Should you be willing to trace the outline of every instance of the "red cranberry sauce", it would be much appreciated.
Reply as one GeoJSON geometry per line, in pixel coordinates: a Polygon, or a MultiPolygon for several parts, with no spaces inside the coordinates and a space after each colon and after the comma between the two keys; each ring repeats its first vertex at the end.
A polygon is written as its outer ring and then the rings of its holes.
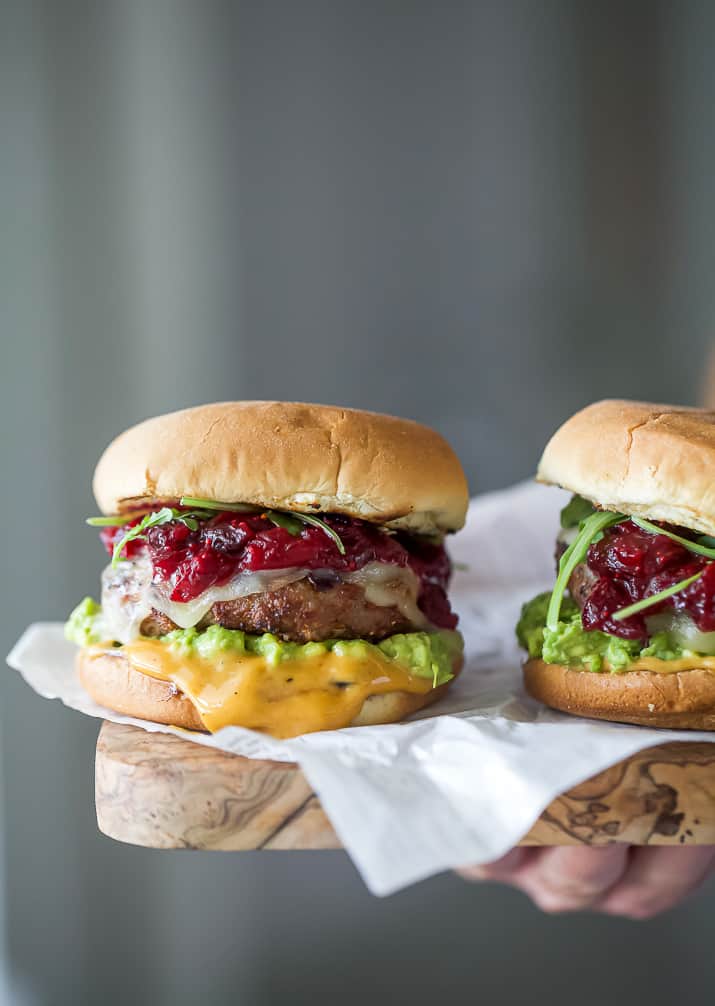
{"type": "MultiPolygon", "coordinates": [[[[715,565],[664,535],[648,533],[628,519],[606,531],[602,539],[590,546],[586,559],[588,567],[597,578],[589,593],[582,611],[582,625],[587,630],[599,629],[610,634],[630,639],[647,639],[645,618],[671,608],[689,615],[701,631],[715,631],[715,565]],[[688,587],[642,612],[620,622],[611,617],[614,612],[640,599],[651,596],[701,571],[703,575],[688,587]]],[[[694,533],[677,528],[678,535],[686,538],[695,537],[694,533]]]]}
{"type": "MultiPolygon", "coordinates": [[[[450,560],[443,546],[430,544],[405,534],[387,534],[369,523],[338,515],[320,516],[339,535],[345,548],[345,556],[340,553],[334,541],[320,528],[305,525],[296,537],[281,527],[276,527],[266,516],[220,512],[193,531],[180,521],[172,521],[150,529],[144,539],[129,542],[123,555],[130,559],[146,548],[153,566],[153,583],[171,585],[171,600],[181,602],[192,600],[212,586],[224,584],[239,572],[301,567],[312,570],[327,569],[339,574],[356,571],[372,561],[410,567],[420,579],[419,607],[431,623],[441,628],[452,629],[457,625],[457,617],[451,610],[446,593],[451,571],[450,560]]],[[[100,535],[108,553],[131,524],[101,530],[100,535]]]]}

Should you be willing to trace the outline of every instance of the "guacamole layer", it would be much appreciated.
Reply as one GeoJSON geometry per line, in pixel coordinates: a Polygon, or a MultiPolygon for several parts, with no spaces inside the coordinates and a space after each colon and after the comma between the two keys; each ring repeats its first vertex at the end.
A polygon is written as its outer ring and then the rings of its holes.
{"type": "MultiPolygon", "coordinates": [[[[363,639],[335,640],[302,644],[287,642],[269,633],[257,635],[213,625],[201,630],[195,628],[178,629],[158,638],[162,643],[188,655],[193,653],[207,659],[227,650],[261,656],[271,663],[307,658],[331,651],[337,654],[358,658],[375,650],[416,676],[432,679],[434,688],[454,678],[453,668],[455,660],[463,653],[463,640],[460,632],[447,630],[394,634],[375,644],[363,639]]],[[[68,639],[81,647],[107,641],[103,631],[101,607],[90,598],[85,598],[73,611],[65,627],[65,633],[68,639]]]]}
{"type": "Polygon", "coordinates": [[[546,616],[551,596],[550,592],[539,595],[523,605],[516,631],[518,641],[532,659],[541,659],[548,663],[577,667],[594,672],[610,671],[614,673],[625,672],[635,660],[648,657],[669,660],[694,656],[693,652],[678,647],[665,631],[653,635],[645,647],[638,641],[624,639],[599,631],[587,631],[582,628],[580,610],[570,598],[565,597],[561,607],[560,619],[555,629],[551,630],[546,625],[546,616]]]}

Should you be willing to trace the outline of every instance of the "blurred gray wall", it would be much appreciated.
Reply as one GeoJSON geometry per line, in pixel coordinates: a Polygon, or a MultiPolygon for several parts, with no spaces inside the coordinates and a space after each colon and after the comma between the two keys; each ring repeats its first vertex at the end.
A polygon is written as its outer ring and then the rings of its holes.
{"type": "MultiPolygon", "coordinates": [[[[546,437],[575,407],[605,394],[693,402],[711,339],[715,130],[712,115],[713,4],[685,2],[291,2],[0,0],[1,395],[4,586],[0,640],[6,651],[28,621],[60,617],[95,584],[104,556],[82,518],[94,509],[89,486],[94,461],[111,436],[146,415],[205,401],[237,397],[283,397],[363,406],[408,415],[435,425],[455,443],[476,490],[502,486],[531,474],[546,437]]],[[[547,993],[552,1004],[711,1002],[713,894],[651,923],[541,916],[518,894],[439,877],[383,902],[370,898],[342,854],[156,854],[114,844],[97,834],[93,817],[93,747],[98,724],[36,697],[9,671],[1,680],[8,957],[16,976],[39,1003],[261,1004],[408,1001],[426,1004],[449,992],[496,1004],[547,993]]]]}

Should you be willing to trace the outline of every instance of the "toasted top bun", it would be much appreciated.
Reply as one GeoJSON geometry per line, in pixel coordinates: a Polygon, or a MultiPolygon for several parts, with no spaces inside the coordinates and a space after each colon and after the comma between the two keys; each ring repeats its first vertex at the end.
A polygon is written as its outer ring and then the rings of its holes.
{"type": "Polygon", "coordinates": [[[617,400],[605,400],[591,405],[574,415],[556,432],[547,445],[538,468],[537,481],[563,486],[605,509],[670,523],[715,535],[715,411],[617,400]]]}
{"type": "Polygon", "coordinates": [[[458,530],[463,525],[468,501],[467,483],[460,462],[446,441],[434,431],[413,421],[353,409],[298,403],[250,401],[210,404],[149,419],[123,433],[106,449],[97,467],[92,488],[101,511],[110,515],[148,504],[191,496],[223,502],[242,502],[284,510],[339,513],[423,534],[458,530]]]}

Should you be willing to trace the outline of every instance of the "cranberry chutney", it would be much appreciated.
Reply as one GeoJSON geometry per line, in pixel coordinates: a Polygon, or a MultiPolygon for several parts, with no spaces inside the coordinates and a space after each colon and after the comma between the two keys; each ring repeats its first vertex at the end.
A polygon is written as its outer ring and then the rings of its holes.
{"type": "MultiPolygon", "coordinates": [[[[715,563],[695,554],[663,534],[653,534],[640,528],[632,520],[626,519],[607,529],[600,540],[590,545],[586,558],[586,566],[596,578],[589,592],[582,610],[582,623],[585,630],[601,630],[609,634],[629,639],[647,639],[646,618],[669,609],[689,615],[701,632],[715,631],[715,563]],[[632,603],[653,595],[699,573],[699,579],[670,597],[650,607],[644,612],[619,621],[612,617],[613,613],[632,603]]],[[[680,528],[673,528],[681,537],[695,541],[696,533],[680,528]]]]}
{"type": "MultiPolygon", "coordinates": [[[[250,515],[221,511],[192,530],[178,519],[147,530],[145,538],[128,541],[123,553],[129,559],[146,550],[152,565],[154,583],[170,585],[172,601],[189,602],[213,586],[222,586],[238,573],[300,567],[308,570],[326,572],[326,586],[330,583],[329,574],[353,573],[372,561],[410,568],[420,580],[419,608],[434,626],[444,629],[455,629],[458,619],[452,611],[446,593],[451,573],[451,563],[444,547],[403,533],[388,533],[366,522],[341,515],[321,515],[321,519],[338,534],[344,546],[345,554],[341,554],[335,542],[320,528],[306,526],[296,535],[274,524],[263,514],[250,515]]],[[[139,514],[135,520],[118,527],[103,528],[99,534],[110,555],[116,542],[142,518],[139,514]]]]}

